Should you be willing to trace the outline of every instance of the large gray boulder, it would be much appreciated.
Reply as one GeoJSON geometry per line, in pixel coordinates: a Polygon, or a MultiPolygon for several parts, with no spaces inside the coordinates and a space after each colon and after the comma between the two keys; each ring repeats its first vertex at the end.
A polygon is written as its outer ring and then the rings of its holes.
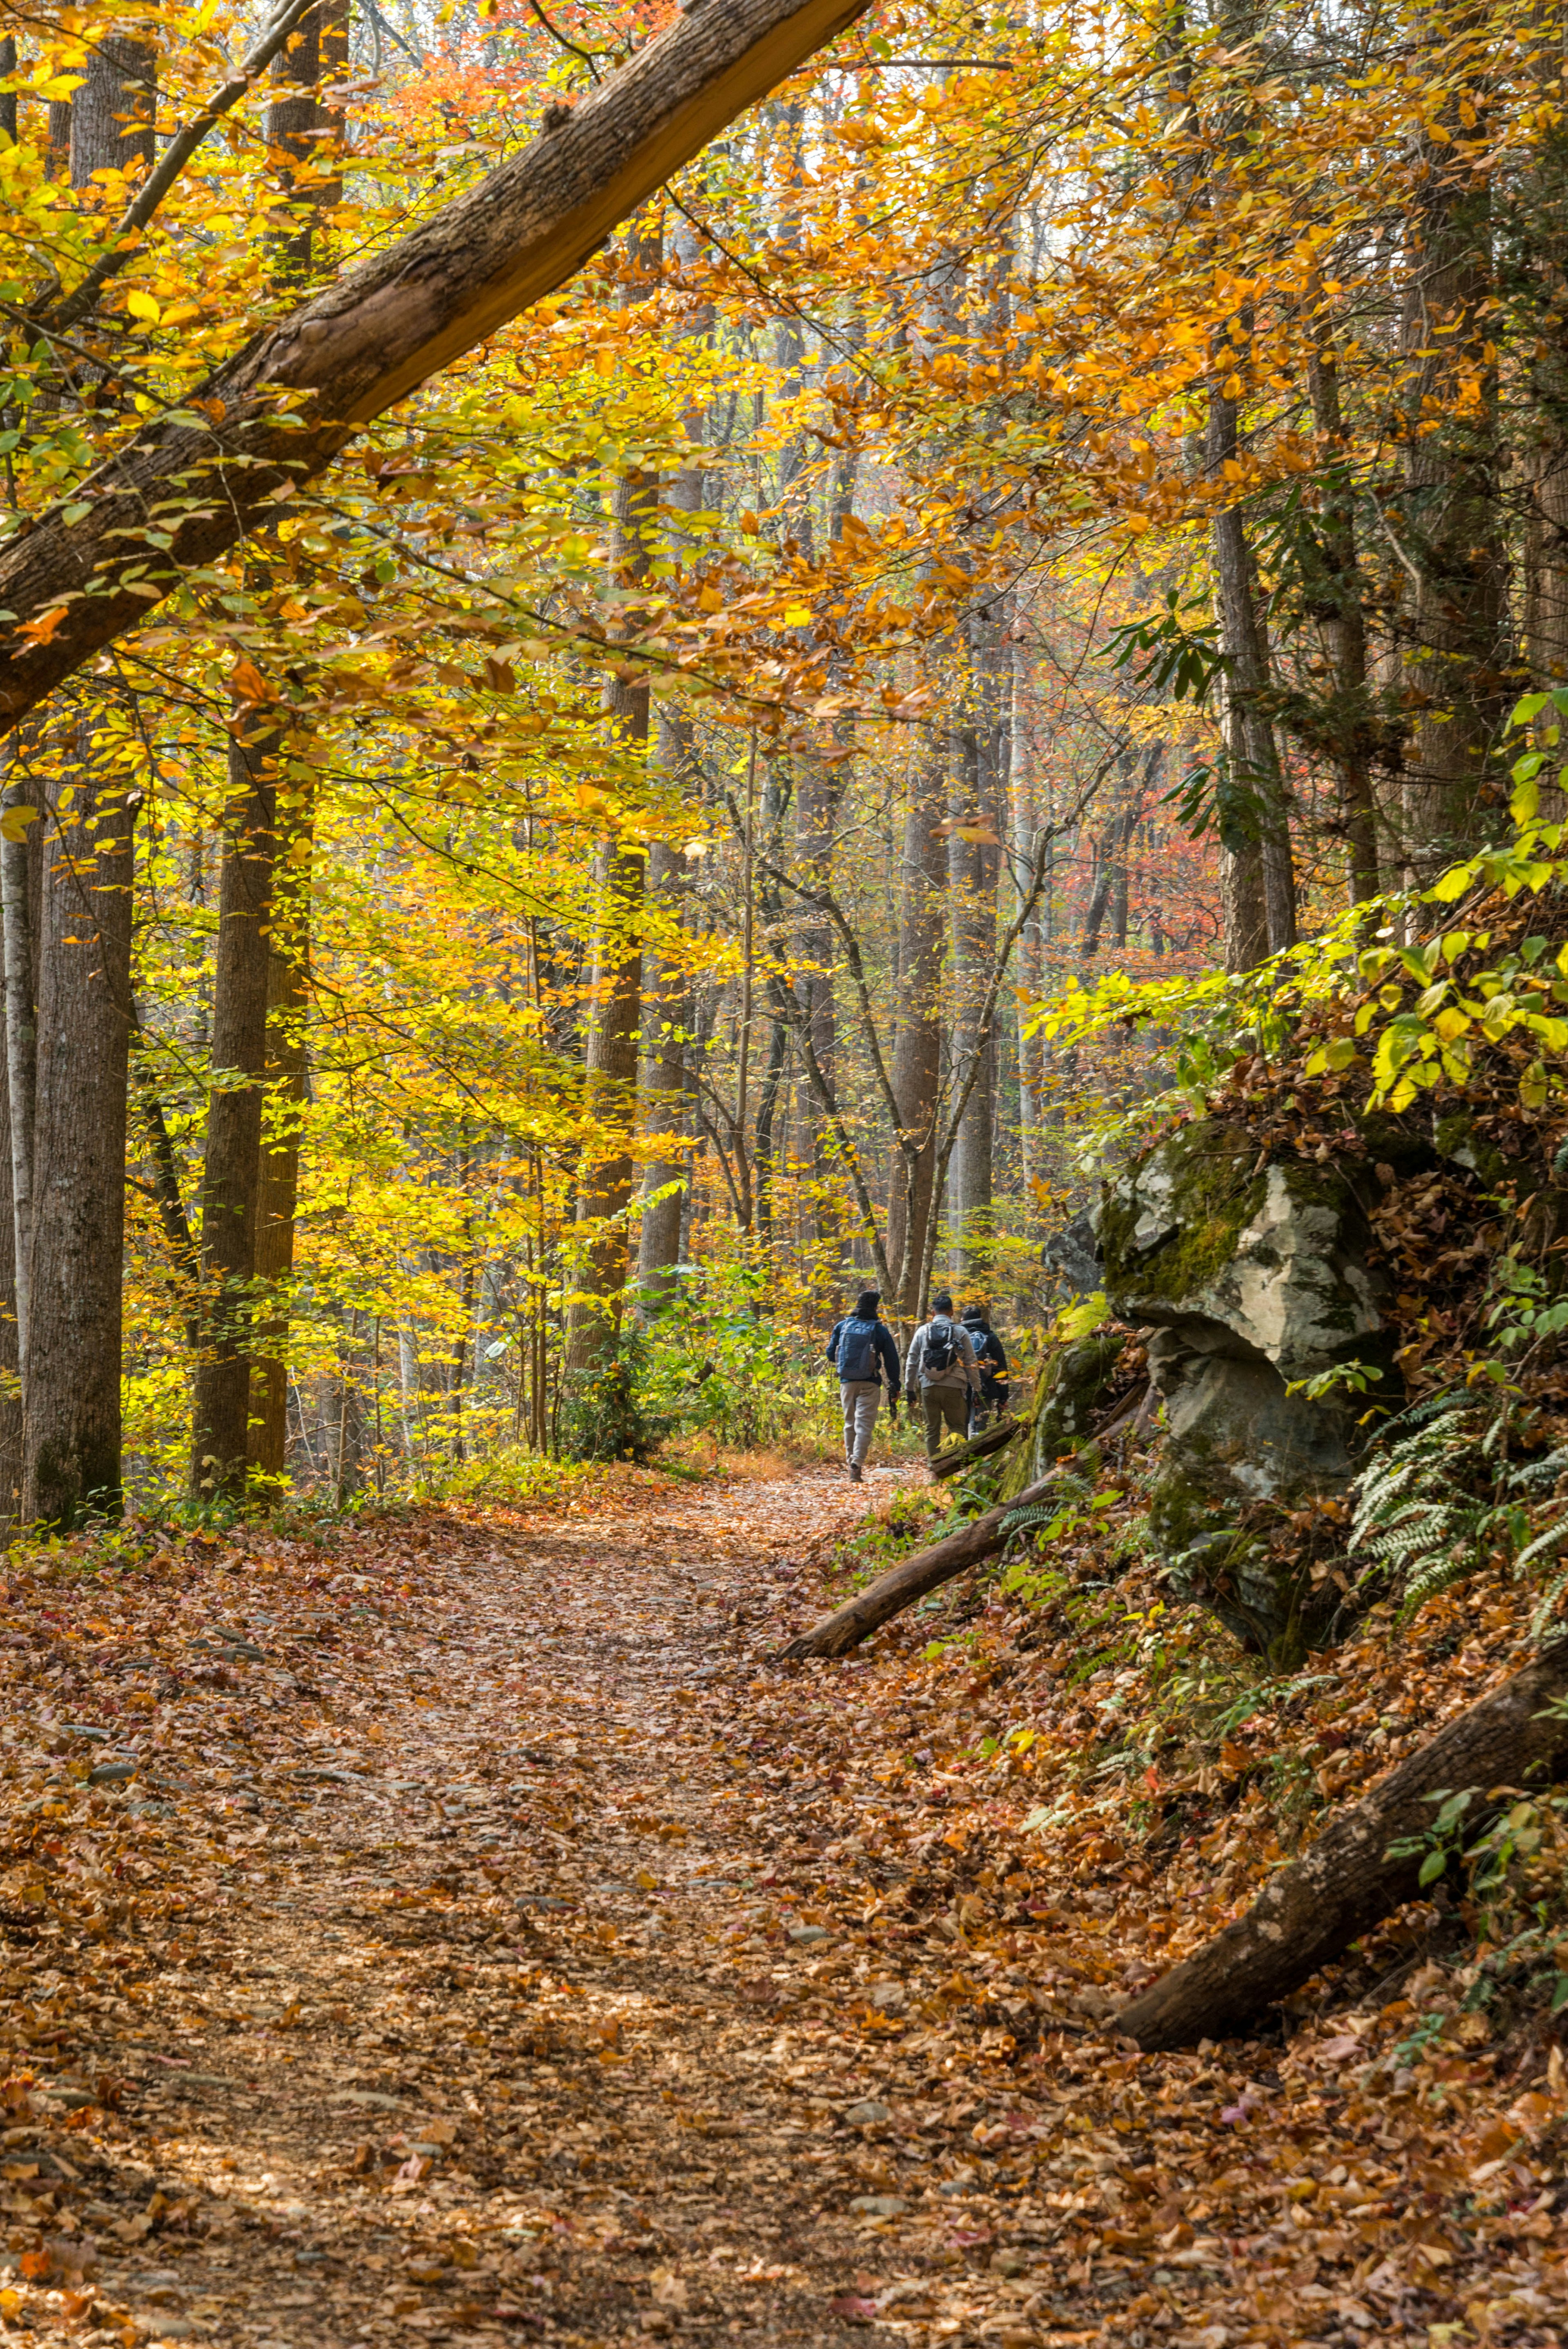
{"type": "Polygon", "coordinates": [[[1220,1120],[1184,1126],[1109,1184],[1098,1224],[1107,1299],[1119,1320],[1150,1330],[1149,1369],[1163,1406],[1163,1443],[1151,1499],[1151,1527],[1179,1591],[1212,1608],[1246,1643],[1286,1669],[1323,1637],[1341,1599],[1338,1586],[1295,1545],[1270,1537],[1305,1504],[1343,1492],[1355,1475],[1367,1405],[1398,1397],[1378,1283],[1367,1262],[1368,1226],[1350,1184],[1332,1165],[1259,1162],[1255,1139],[1220,1120]],[[1346,1364],[1358,1365],[1376,1382],[1370,1393],[1342,1387],[1315,1400],[1290,1387],[1346,1364]]]}

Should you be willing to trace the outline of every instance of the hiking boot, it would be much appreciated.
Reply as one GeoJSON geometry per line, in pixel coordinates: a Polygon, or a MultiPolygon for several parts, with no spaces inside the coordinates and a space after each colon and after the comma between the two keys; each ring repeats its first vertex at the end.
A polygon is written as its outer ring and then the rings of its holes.
{"type": "Polygon", "coordinates": [[[848,1471],[851,1481],[856,1484],[863,1482],[863,1474],[861,1466],[858,1464],[851,1462],[848,1464],[848,1471]]]}

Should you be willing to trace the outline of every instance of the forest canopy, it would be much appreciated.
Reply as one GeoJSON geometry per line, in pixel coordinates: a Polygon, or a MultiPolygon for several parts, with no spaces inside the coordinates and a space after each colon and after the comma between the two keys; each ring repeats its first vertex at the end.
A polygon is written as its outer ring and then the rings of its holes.
{"type": "MultiPolygon", "coordinates": [[[[6,785],[0,821],[7,1073],[0,1106],[0,1457],[10,1516],[66,1526],[133,1493],[229,1506],[287,1483],[387,1491],[503,1453],[638,1451],[664,1427],[766,1441],[805,1413],[824,1325],[867,1279],[907,1334],[944,1274],[1035,1325],[1054,1300],[1041,1246],[1082,1200],[1112,1141],[1173,1085],[1212,1082],[1255,1047],[1284,955],[1319,939],[1318,971],[1417,940],[1420,894],[1483,851],[1552,871],[1558,689],[1568,684],[1568,176],[1563,25],[1533,8],[1131,6],[785,8],[319,0],[264,22],[203,4],[17,14],[0,54],[6,785]]],[[[1367,1040],[1394,1088],[1464,1060],[1463,1011],[1422,1001],[1367,1040]]],[[[1557,1084],[1551,1020],[1530,1083],[1557,1084]]]]}

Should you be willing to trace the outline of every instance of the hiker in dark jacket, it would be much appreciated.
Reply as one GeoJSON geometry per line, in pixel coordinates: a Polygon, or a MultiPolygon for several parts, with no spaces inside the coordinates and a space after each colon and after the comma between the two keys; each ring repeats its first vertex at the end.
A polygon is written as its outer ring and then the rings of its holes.
{"type": "Polygon", "coordinates": [[[943,1290],[931,1299],[931,1319],[915,1331],[904,1363],[905,1400],[913,1411],[918,1399],[923,1412],[928,1462],[934,1462],[942,1444],[944,1429],[962,1438],[966,1435],[971,1396],[979,1390],[980,1376],[969,1335],[954,1318],[953,1298],[943,1290]]]}
{"type": "Polygon", "coordinates": [[[1006,1412],[1010,1392],[1010,1372],[1006,1350],[999,1334],[992,1328],[986,1308],[977,1304],[964,1309],[963,1324],[971,1340],[980,1374],[980,1392],[972,1402],[969,1434],[979,1433],[993,1417],[999,1418],[1006,1412]]]}
{"type": "Polygon", "coordinates": [[[879,1316],[880,1291],[870,1288],[858,1295],[853,1314],[836,1322],[827,1342],[826,1356],[839,1372],[842,1409],[846,1465],[851,1481],[861,1483],[882,1394],[882,1380],[885,1375],[890,1408],[895,1415],[899,1391],[899,1363],[895,1340],[879,1316]]]}

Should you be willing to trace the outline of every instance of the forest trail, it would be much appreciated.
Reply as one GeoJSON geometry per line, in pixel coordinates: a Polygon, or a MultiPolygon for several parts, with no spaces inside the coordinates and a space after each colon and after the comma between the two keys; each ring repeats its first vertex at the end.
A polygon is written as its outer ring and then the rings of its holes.
{"type": "MultiPolygon", "coordinates": [[[[218,1539],[143,1527],[11,1560],[0,1608],[0,2343],[204,2342],[218,2349],[552,2343],[903,2341],[913,2349],[1215,2349],[1553,2344],[1568,2297],[1568,2220],[1558,2208],[1568,2076],[1532,2018],[1464,2009],[1416,1927],[1372,1940],[1360,1970],[1262,2039],[1141,2058],[1105,2027],[1125,1997],[1244,1900],[1271,1853],[1266,1811],[1249,1795],[1166,1854],[1119,1840],[1125,1795],[1085,1795],[1083,1764],[1114,1730],[1129,1674],[971,1589],[841,1662],[781,1668],[769,1660],[841,1588],[820,1569],[868,1511],[901,1542],[922,1529],[889,1469],[855,1492],[827,1470],[690,1484],[621,1469],[544,1506],[396,1512],[357,1525],[248,1526],[218,1539]]],[[[1387,1672],[1412,1673],[1409,1638],[1361,1655],[1365,1691],[1316,1690],[1352,1777],[1390,1759],[1387,1672]]],[[[1449,1709],[1513,1665],[1519,1609],[1499,1606],[1494,1626],[1455,1652],[1435,1609],[1432,1703],[1449,1709]]],[[[1262,1772],[1306,1732],[1284,1713],[1243,1757],[1262,1772]]]]}
{"type": "MultiPolygon", "coordinates": [[[[38,2340],[77,2337],[84,2318],[139,2341],[203,2339],[279,2349],[387,2340],[624,2342],[680,2333],[747,2342],[831,2339],[861,2314],[877,2201],[856,2212],[840,2158],[855,2142],[853,2053],[820,2050],[779,2023],[823,1929],[757,1934],[783,1857],[811,1859],[798,1797],[741,1806],[724,1757],[789,1689],[755,1681],[753,1641],[734,1613],[756,1613],[760,1563],[779,1573],[893,1483],[885,1470],[854,1494],[827,1471],[773,1485],[700,1490],[668,1484],[636,1515],[617,1502],[366,1533],[347,1562],[400,1575],[390,1612],[366,1573],[346,1651],[323,1658],[294,1699],[324,1714],[303,1764],[278,1716],[207,1715],[202,1755],[215,1871],[186,1882],[174,1939],[149,1929],[150,1985],[120,1945],[121,1997],[94,1996],[67,1961],[51,1968],[57,2002],[97,2009],[89,2054],[47,2086],[90,2107],[89,2076],[124,2081],[97,2164],[64,2154],[93,2198],[21,2265],[1,2305],[38,2340]]],[[[139,1775],[156,1796],[139,1847],[198,1865],[173,1828],[202,1797],[176,1748],[139,1775]]],[[[283,1630],[274,1597],[230,1578],[219,1677],[239,1669],[237,1621],[258,1651],[283,1630]]],[[[36,2198],[26,2159],[5,2173],[36,2198]]],[[[23,2128],[5,2143],[26,2157],[36,2136],[23,2128]]]]}

